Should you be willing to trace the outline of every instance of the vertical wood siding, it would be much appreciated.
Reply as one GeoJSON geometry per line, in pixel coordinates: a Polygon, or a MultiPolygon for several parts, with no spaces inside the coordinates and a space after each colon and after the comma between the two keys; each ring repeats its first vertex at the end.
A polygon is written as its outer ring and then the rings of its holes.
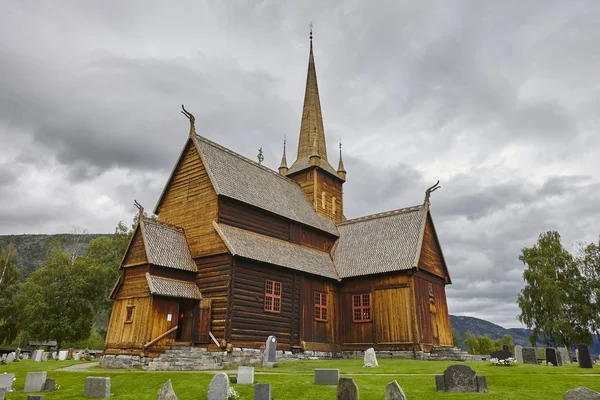
{"type": "MultiPolygon", "coordinates": [[[[179,320],[179,299],[173,298],[154,296],[153,300],[152,315],[152,324],[151,322],[149,341],[154,339],[177,325],[179,320]],[[167,317],[171,313],[171,321],[169,321],[167,317]]],[[[159,350],[167,347],[173,343],[176,332],[174,332],[150,346],[148,350],[152,351],[154,349],[159,350]]]]}
{"type": "Polygon", "coordinates": [[[317,206],[317,212],[329,218],[335,222],[338,223],[342,222],[343,218],[343,196],[342,181],[331,176],[331,175],[319,171],[317,181],[317,192],[319,199],[317,206]],[[336,214],[333,214],[332,198],[336,197],[336,214]],[[322,208],[321,199],[322,192],[325,192],[325,208],[322,208]]]}
{"type": "Polygon", "coordinates": [[[292,224],[290,228],[290,241],[293,243],[309,247],[323,251],[329,251],[335,242],[336,238],[330,235],[296,224],[292,224]]]}
{"type": "Polygon", "coordinates": [[[112,350],[117,353],[121,350],[129,350],[134,349],[141,350],[142,346],[148,339],[148,330],[149,320],[151,313],[152,298],[149,296],[140,298],[118,299],[114,302],[110,318],[106,339],[106,344],[105,349],[112,350]],[[127,307],[134,306],[132,323],[125,323],[127,312],[127,307]]]}
{"type": "Polygon", "coordinates": [[[231,269],[231,256],[227,253],[214,256],[199,258],[195,260],[199,271],[196,277],[195,281],[201,292],[203,297],[212,300],[211,319],[211,331],[217,339],[225,339],[228,317],[227,313],[228,305],[229,284],[231,269]]]}
{"type": "Polygon", "coordinates": [[[338,324],[337,319],[338,313],[338,292],[337,283],[329,281],[312,276],[306,276],[304,279],[303,302],[303,341],[307,342],[333,344],[339,343],[338,324]],[[327,321],[319,321],[315,320],[315,315],[314,302],[315,292],[327,293],[327,321]]]}
{"type": "Polygon", "coordinates": [[[125,268],[122,270],[123,276],[123,283],[119,291],[116,296],[117,299],[120,299],[132,297],[142,297],[150,295],[146,277],[146,273],[150,270],[148,265],[139,266],[125,268]]]}
{"type": "Polygon", "coordinates": [[[314,195],[315,191],[314,178],[314,170],[310,170],[308,171],[304,171],[288,177],[295,181],[300,187],[311,204],[314,204],[314,199],[315,201],[314,195]]]}
{"type": "Polygon", "coordinates": [[[211,184],[208,174],[194,145],[189,142],[171,180],[168,184],[166,193],[158,211],[158,217],[160,221],[175,225],[184,229],[193,259],[194,258],[228,251],[212,225],[212,221],[216,221],[218,217],[218,205],[217,196],[211,184]]]}
{"type": "Polygon", "coordinates": [[[127,251],[126,255],[124,259],[123,266],[126,266],[140,264],[148,262],[143,239],[143,236],[140,229],[138,228],[135,233],[135,234],[127,251]]]}
{"type": "Polygon", "coordinates": [[[431,217],[428,215],[425,228],[421,252],[418,267],[437,276],[444,278],[448,278],[445,270],[441,250],[432,222],[431,217]]]}
{"type": "Polygon", "coordinates": [[[452,346],[452,338],[452,332],[449,319],[444,282],[439,278],[434,277],[425,273],[417,272],[413,278],[415,290],[415,301],[417,308],[417,315],[421,335],[420,342],[426,345],[452,346]],[[432,316],[430,309],[429,283],[431,283],[434,297],[436,313],[432,316]],[[437,340],[433,335],[437,332],[437,340]]]}
{"type": "Polygon", "coordinates": [[[231,199],[219,197],[219,222],[261,234],[288,241],[290,236],[290,223],[285,219],[259,209],[231,199]]]}

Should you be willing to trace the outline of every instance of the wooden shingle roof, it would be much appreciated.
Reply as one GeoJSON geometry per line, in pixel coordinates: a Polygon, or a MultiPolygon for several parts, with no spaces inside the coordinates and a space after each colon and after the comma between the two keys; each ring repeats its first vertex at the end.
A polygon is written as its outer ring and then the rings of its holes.
{"type": "Polygon", "coordinates": [[[340,236],[333,250],[333,256],[336,269],[341,278],[383,273],[415,268],[418,262],[425,223],[428,211],[424,204],[419,206],[411,207],[363,217],[345,221],[338,225],[340,236]]]}
{"type": "Polygon", "coordinates": [[[339,280],[329,253],[294,244],[281,240],[222,224],[212,223],[232,254],[246,258],[316,275],[339,280]]]}
{"type": "Polygon", "coordinates": [[[139,224],[142,232],[147,256],[149,263],[154,265],[193,272],[198,272],[197,267],[192,258],[185,235],[182,229],[147,219],[143,217],[139,224]]]}
{"type": "Polygon", "coordinates": [[[151,294],[170,297],[194,299],[199,300],[203,298],[200,291],[194,282],[185,281],[161,277],[151,275],[146,272],[146,277],[149,289],[151,294]]]}

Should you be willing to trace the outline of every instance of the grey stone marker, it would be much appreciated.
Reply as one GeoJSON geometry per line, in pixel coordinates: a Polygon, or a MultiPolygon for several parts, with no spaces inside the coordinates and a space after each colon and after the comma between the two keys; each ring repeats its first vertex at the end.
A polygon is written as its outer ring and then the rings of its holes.
{"type": "Polygon", "coordinates": [[[523,363],[523,347],[520,345],[516,345],[514,349],[515,353],[515,359],[516,359],[518,363],[523,363]]]}
{"type": "Polygon", "coordinates": [[[587,345],[583,344],[578,344],[577,347],[577,352],[578,356],[577,357],[580,368],[593,368],[592,362],[589,351],[587,345]]]}
{"type": "Polygon", "coordinates": [[[526,364],[538,364],[537,359],[535,348],[530,347],[526,347],[522,349],[523,359],[523,363],[526,364]]]}
{"type": "Polygon", "coordinates": [[[79,352],[77,352],[73,354],[73,359],[77,361],[79,361],[81,358],[81,353],[79,352]]]}
{"type": "Polygon", "coordinates": [[[55,391],[56,389],[56,383],[55,379],[49,378],[51,379],[46,379],[45,384],[44,382],[43,390],[44,392],[55,391]]]}
{"type": "Polygon", "coordinates": [[[36,363],[37,362],[43,362],[44,360],[44,351],[42,350],[36,350],[33,357],[36,363]]]}
{"type": "Polygon", "coordinates": [[[13,382],[15,375],[13,374],[8,374],[2,373],[4,374],[0,374],[0,389],[5,389],[6,392],[9,392],[11,390],[13,382]]]}
{"type": "Polygon", "coordinates": [[[318,385],[337,385],[339,380],[339,369],[314,369],[314,383],[318,385]]]}
{"type": "Polygon", "coordinates": [[[12,352],[7,355],[6,360],[7,363],[11,363],[14,362],[16,355],[16,353],[14,352],[12,352]]]}
{"type": "Polygon", "coordinates": [[[386,395],[385,399],[388,400],[406,400],[406,397],[402,389],[399,385],[396,380],[394,380],[386,385],[386,395]]]}
{"type": "Polygon", "coordinates": [[[0,356],[0,361],[6,361],[7,356],[6,354],[2,354],[2,356],[0,356]]]}
{"type": "Polygon", "coordinates": [[[256,384],[254,387],[254,400],[271,400],[271,384],[256,384]]]}
{"type": "Polygon", "coordinates": [[[558,358],[557,354],[556,349],[552,348],[546,348],[545,352],[546,358],[546,362],[551,364],[556,367],[559,366],[558,358]]]}
{"type": "Polygon", "coordinates": [[[29,353],[22,353],[22,359],[24,360],[28,360],[30,357],[29,353]]]}
{"type": "Polygon", "coordinates": [[[5,388],[0,388],[0,400],[5,400],[5,395],[7,391],[5,388]]]}
{"type": "Polygon", "coordinates": [[[272,367],[276,361],[276,356],[277,340],[275,336],[272,335],[267,338],[265,352],[263,356],[263,367],[272,367]]]}
{"type": "Polygon", "coordinates": [[[254,367],[240,366],[238,369],[237,380],[237,384],[253,384],[254,382],[254,367]]]}
{"type": "Polygon", "coordinates": [[[229,381],[227,374],[223,372],[215,374],[209,385],[208,392],[208,400],[227,400],[228,397],[229,381]]]}
{"type": "Polygon", "coordinates": [[[28,400],[44,400],[45,398],[45,396],[41,395],[29,395],[27,399],[28,400]]]}
{"type": "Polygon", "coordinates": [[[45,372],[28,372],[26,376],[25,384],[24,388],[24,392],[28,393],[29,392],[41,392],[43,389],[46,381],[46,377],[47,373],[45,372]]]}
{"type": "Polygon", "coordinates": [[[66,351],[59,351],[58,355],[58,359],[59,361],[63,361],[67,359],[68,353],[68,351],[64,350],[66,351]]]}
{"type": "Polygon", "coordinates": [[[487,385],[486,378],[483,376],[476,377],[476,372],[466,365],[452,365],[445,370],[443,375],[436,375],[436,391],[455,392],[487,392],[487,385]]]}
{"type": "Polygon", "coordinates": [[[86,377],[84,389],[84,397],[91,398],[106,398],[111,397],[110,388],[110,377],[86,377]]]}
{"type": "Polygon", "coordinates": [[[359,395],[358,388],[352,378],[340,378],[337,385],[337,391],[336,400],[359,400],[359,395]]]}
{"type": "Polygon", "coordinates": [[[557,349],[557,350],[560,355],[562,363],[571,363],[571,359],[569,350],[564,347],[561,347],[557,349]]]}
{"type": "Polygon", "coordinates": [[[170,379],[159,389],[158,394],[158,400],[178,400],[173,388],[171,379],[170,379]]]}
{"type": "Polygon", "coordinates": [[[365,351],[364,356],[364,363],[363,367],[378,367],[378,362],[376,356],[375,350],[372,348],[370,348],[365,351]]]}
{"type": "Polygon", "coordinates": [[[584,387],[578,387],[580,388],[573,389],[566,392],[563,397],[564,400],[600,400],[600,393],[596,392],[584,387]]]}

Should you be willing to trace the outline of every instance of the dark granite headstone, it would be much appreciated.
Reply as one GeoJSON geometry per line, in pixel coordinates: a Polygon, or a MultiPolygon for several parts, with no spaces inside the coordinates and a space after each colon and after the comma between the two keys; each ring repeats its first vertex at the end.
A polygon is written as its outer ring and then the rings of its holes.
{"type": "Polygon", "coordinates": [[[496,351],[491,353],[490,356],[491,358],[495,358],[499,360],[505,360],[513,357],[513,355],[510,351],[504,350],[499,350],[501,351],[496,351]]]}
{"type": "Polygon", "coordinates": [[[56,389],[56,383],[55,379],[49,378],[50,379],[46,379],[46,380],[43,387],[43,391],[55,391],[56,389]]]}
{"type": "Polygon", "coordinates": [[[314,383],[317,385],[337,385],[339,380],[339,369],[314,369],[314,383]]]}
{"type": "Polygon", "coordinates": [[[27,400],[44,400],[45,398],[45,396],[43,395],[29,395],[27,398],[27,400]]]}
{"type": "Polygon", "coordinates": [[[337,386],[337,393],[336,400],[359,400],[359,395],[358,388],[352,378],[339,378],[337,386]]]}
{"type": "Polygon", "coordinates": [[[107,398],[111,397],[110,388],[110,377],[86,377],[84,388],[84,397],[91,398],[107,398]]]}
{"type": "Polygon", "coordinates": [[[524,347],[522,350],[523,359],[523,363],[526,364],[538,364],[537,359],[536,352],[535,348],[529,347],[524,347]]]}
{"type": "Polygon", "coordinates": [[[510,349],[508,345],[503,345],[502,347],[502,351],[510,352],[510,349]]]}
{"type": "Polygon", "coordinates": [[[449,392],[487,392],[487,384],[485,376],[476,377],[476,372],[466,365],[452,365],[445,370],[443,376],[436,376],[436,390],[449,392]]]}
{"type": "Polygon", "coordinates": [[[559,366],[558,362],[557,353],[555,349],[553,348],[546,348],[545,352],[546,358],[546,362],[552,364],[552,366],[559,366]]]}
{"type": "Polygon", "coordinates": [[[596,392],[584,387],[578,387],[580,388],[573,389],[566,392],[563,397],[564,400],[600,400],[600,393],[596,392]]]}
{"type": "Polygon", "coordinates": [[[562,358],[560,351],[559,351],[555,349],[556,353],[557,363],[558,361],[558,366],[562,366],[563,365],[562,358]]]}
{"type": "Polygon", "coordinates": [[[271,400],[271,384],[255,384],[254,387],[254,400],[271,400]]]}
{"type": "Polygon", "coordinates": [[[578,361],[580,368],[593,368],[592,362],[589,351],[587,345],[583,344],[578,344],[577,347],[578,357],[578,361]]]}

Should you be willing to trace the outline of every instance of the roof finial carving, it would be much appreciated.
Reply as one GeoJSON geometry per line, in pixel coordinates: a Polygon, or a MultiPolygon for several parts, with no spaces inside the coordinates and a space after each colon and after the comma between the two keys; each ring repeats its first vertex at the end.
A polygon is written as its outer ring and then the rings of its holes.
{"type": "Polygon", "coordinates": [[[429,204],[429,201],[431,193],[440,188],[439,183],[440,181],[438,180],[435,184],[427,189],[425,193],[425,197],[424,204],[429,204]]]}
{"type": "Polygon", "coordinates": [[[137,209],[138,207],[139,212],[138,217],[138,223],[141,222],[144,216],[144,210],[143,206],[134,199],[134,204],[137,209]]]}
{"type": "Polygon", "coordinates": [[[182,109],[181,113],[183,114],[189,119],[190,123],[190,129],[189,136],[191,137],[195,135],[196,134],[195,127],[195,119],[194,115],[188,112],[185,108],[183,104],[182,105],[182,109]]]}
{"type": "Polygon", "coordinates": [[[264,160],[264,157],[262,147],[260,147],[258,153],[257,157],[258,159],[258,165],[260,166],[264,160]]]}
{"type": "Polygon", "coordinates": [[[337,172],[340,177],[345,181],[346,177],[346,171],[343,163],[342,152],[342,148],[341,137],[339,140],[339,161],[338,168],[337,172]]]}
{"type": "Polygon", "coordinates": [[[313,25],[312,20],[309,24],[310,32],[309,37],[312,43],[313,35],[313,25]]]}

